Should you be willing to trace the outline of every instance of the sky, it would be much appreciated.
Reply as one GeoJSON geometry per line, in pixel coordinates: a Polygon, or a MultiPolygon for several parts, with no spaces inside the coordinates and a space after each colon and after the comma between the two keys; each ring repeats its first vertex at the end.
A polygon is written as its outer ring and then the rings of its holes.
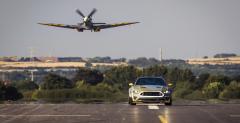
{"type": "Polygon", "coordinates": [[[30,56],[30,48],[34,49],[34,56],[78,56],[82,57],[109,56],[113,58],[117,58],[124,57],[130,59],[140,57],[151,57],[160,58],[160,48],[162,48],[164,59],[185,59],[197,57],[210,56],[219,53],[235,53],[240,55],[240,0],[0,0],[0,56],[30,56]],[[78,32],[75,30],[37,25],[38,22],[50,23],[75,24],[79,23],[83,20],[75,11],[79,8],[86,16],[93,8],[97,8],[97,12],[93,17],[93,22],[100,22],[113,23],[139,21],[140,23],[134,25],[102,30],[99,32],[92,32],[88,31],[82,32],[78,32]]]}

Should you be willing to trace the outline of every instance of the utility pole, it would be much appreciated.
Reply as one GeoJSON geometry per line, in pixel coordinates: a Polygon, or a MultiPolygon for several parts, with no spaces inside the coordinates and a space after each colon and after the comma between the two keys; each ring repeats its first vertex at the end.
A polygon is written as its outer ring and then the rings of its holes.
{"type": "MultiPolygon", "coordinates": [[[[33,56],[34,51],[33,47],[30,47],[30,61],[33,66],[34,64],[34,54],[33,56]]],[[[32,83],[34,80],[34,74],[33,70],[30,70],[31,74],[31,76],[30,76],[32,83]]]]}
{"type": "Polygon", "coordinates": [[[160,48],[160,57],[159,59],[162,67],[163,64],[163,56],[162,58],[163,55],[162,48],[160,48]]]}

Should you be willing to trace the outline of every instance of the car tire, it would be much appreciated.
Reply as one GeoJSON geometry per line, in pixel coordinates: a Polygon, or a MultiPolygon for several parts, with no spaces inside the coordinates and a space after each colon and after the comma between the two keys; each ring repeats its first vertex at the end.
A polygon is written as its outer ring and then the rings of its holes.
{"type": "Polygon", "coordinates": [[[132,101],[134,100],[130,97],[129,96],[128,103],[131,105],[136,105],[136,103],[132,101]]]}
{"type": "Polygon", "coordinates": [[[164,104],[167,106],[171,106],[172,104],[172,98],[170,98],[169,101],[165,102],[164,104]]]}

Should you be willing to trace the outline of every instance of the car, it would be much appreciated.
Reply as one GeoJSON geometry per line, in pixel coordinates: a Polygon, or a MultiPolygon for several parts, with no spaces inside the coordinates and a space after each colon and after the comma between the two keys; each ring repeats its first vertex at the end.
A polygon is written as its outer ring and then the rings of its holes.
{"type": "MultiPolygon", "coordinates": [[[[134,83],[129,83],[130,88],[129,89],[129,101],[128,101],[130,105],[135,105],[138,103],[147,103],[151,102],[156,103],[163,103],[166,105],[172,105],[172,98],[171,93],[172,95],[172,91],[168,86],[168,85],[165,80],[161,77],[138,77],[134,83]]],[[[171,85],[170,83],[169,86],[171,85]]]]}

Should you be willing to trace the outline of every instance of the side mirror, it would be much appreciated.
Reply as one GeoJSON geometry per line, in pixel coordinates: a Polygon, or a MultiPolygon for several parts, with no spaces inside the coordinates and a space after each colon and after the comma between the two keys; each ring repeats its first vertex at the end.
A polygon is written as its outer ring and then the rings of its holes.
{"type": "Polygon", "coordinates": [[[130,88],[132,85],[133,87],[133,83],[129,83],[130,88]]]}

